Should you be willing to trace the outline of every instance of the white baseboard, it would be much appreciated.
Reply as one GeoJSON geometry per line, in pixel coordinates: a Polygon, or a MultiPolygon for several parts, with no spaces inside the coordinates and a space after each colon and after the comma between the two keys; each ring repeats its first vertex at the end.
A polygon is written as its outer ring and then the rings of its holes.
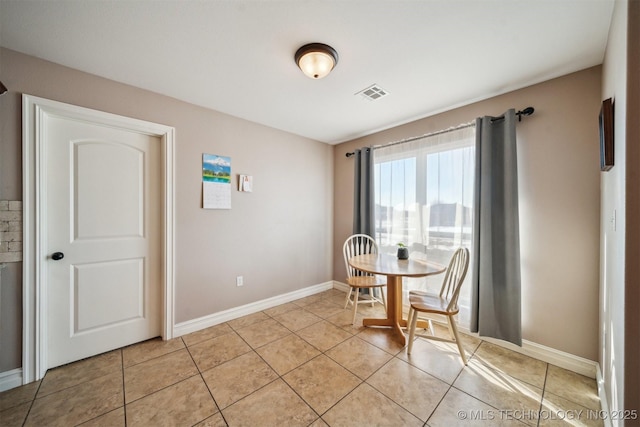
{"type": "Polygon", "coordinates": [[[2,372],[0,374],[0,392],[8,390],[23,385],[23,375],[22,368],[17,368],[10,371],[2,372]]]}
{"type": "Polygon", "coordinates": [[[329,281],[324,283],[308,287],[284,294],[251,303],[212,314],[184,322],[176,324],[173,329],[174,337],[177,337],[213,326],[231,320],[270,308],[327,290],[334,288],[334,281],[329,281]]]}

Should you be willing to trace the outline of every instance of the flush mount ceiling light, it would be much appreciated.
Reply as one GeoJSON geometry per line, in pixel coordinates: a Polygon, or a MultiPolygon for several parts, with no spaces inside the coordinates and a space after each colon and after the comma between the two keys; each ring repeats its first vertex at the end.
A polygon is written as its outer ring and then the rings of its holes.
{"type": "Polygon", "coordinates": [[[338,55],[335,49],[325,44],[319,43],[312,43],[300,47],[295,54],[295,61],[304,74],[313,79],[319,79],[328,75],[338,62],[338,55]]]}

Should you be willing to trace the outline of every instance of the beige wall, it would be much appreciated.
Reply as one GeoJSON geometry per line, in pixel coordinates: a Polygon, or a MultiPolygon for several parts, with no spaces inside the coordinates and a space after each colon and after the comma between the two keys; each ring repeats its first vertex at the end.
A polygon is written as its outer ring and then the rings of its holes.
{"type": "Polygon", "coordinates": [[[599,211],[600,198],[599,177],[598,116],[600,105],[601,67],[594,67],[586,70],[427,118],[336,146],[334,157],[335,167],[334,198],[334,278],[342,281],[345,275],[340,245],[352,230],[353,160],[345,157],[345,153],[362,146],[381,144],[423,134],[468,122],[481,115],[501,115],[506,109],[533,106],[537,111],[517,125],[520,207],[522,273],[522,322],[524,339],[592,360],[597,360],[598,333],[599,211]]]}
{"type": "MultiPolygon", "coordinates": [[[[28,94],[176,127],[176,322],[182,322],[331,280],[333,181],[333,147],[163,96],[67,68],[2,48],[0,52],[0,79],[11,91],[0,99],[2,184],[0,188],[0,199],[21,199],[21,93],[28,94]],[[232,210],[201,210],[201,157],[203,153],[231,156],[233,174],[254,175],[254,193],[242,193],[232,190],[232,210]],[[236,287],[235,280],[238,275],[244,276],[244,287],[236,287]]],[[[1,354],[12,353],[11,360],[0,359],[0,372],[19,367],[19,357],[21,320],[15,297],[5,299],[3,290],[1,313],[18,312],[7,327],[13,332],[0,334],[1,354]]],[[[21,291],[21,282],[17,274],[8,274],[12,296],[21,291]]]]}

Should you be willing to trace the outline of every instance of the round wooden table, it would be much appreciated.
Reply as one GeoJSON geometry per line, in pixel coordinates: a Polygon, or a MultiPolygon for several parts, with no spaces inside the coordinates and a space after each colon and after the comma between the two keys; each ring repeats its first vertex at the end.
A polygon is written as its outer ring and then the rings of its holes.
{"type": "Polygon", "coordinates": [[[385,275],[387,279],[387,319],[373,318],[363,318],[363,326],[391,326],[397,334],[403,346],[407,343],[402,328],[407,326],[407,321],[402,318],[402,277],[422,277],[443,273],[447,268],[443,266],[418,260],[400,260],[395,255],[381,254],[366,254],[352,257],[348,261],[349,265],[356,269],[372,274],[385,275]]]}

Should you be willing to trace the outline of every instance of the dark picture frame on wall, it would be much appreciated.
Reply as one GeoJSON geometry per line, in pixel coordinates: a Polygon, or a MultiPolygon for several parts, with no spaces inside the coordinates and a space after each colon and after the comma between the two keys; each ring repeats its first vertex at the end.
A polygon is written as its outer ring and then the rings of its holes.
{"type": "Polygon", "coordinates": [[[599,116],[600,146],[600,171],[609,171],[614,165],[614,108],[612,99],[608,98],[602,102],[602,105],[599,116]]]}

